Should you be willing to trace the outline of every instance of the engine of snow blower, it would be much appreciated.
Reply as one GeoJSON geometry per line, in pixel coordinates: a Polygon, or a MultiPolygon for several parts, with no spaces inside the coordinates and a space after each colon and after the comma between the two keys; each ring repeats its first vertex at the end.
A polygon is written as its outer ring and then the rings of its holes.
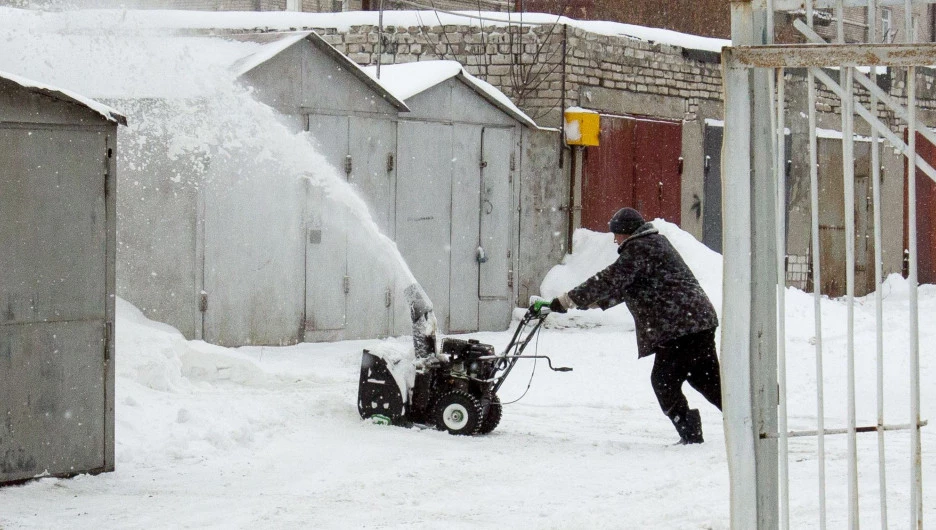
{"type": "MultiPolygon", "coordinates": [[[[497,355],[493,346],[470,340],[447,338],[438,341],[432,307],[421,288],[414,284],[406,292],[410,304],[413,323],[414,351],[407,355],[398,351],[384,352],[363,350],[358,399],[360,417],[383,423],[408,426],[414,423],[430,425],[453,434],[487,434],[494,430],[501,420],[502,407],[496,392],[519,358],[549,358],[544,356],[525,356],[521,354],[549,313],[548,302],[536,301],[524,316],[504,354],[497,355]]],[[[550,361],[550,368],[556,371],[568,371],[572,368],[553,368],[550,361]]]]}
{"type": "Polygon", "coordinates": [[[494,347],[477,341],[445,338],[442,343],[438,361],[429,365],[428,369],[416,373],[409,414],[412,421],[436,426],[453,434],[487,434],[495,429],[501,418],[501,404],[495,393],[496,356],[494,347]]]}

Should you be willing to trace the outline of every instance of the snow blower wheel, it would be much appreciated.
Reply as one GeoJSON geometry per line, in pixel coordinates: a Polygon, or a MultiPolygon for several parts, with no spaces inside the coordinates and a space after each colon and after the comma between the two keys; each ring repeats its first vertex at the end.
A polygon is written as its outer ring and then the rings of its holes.
{"type": "Polygon", "coordinates": [[[447,430],[450,434],[465,435],[475,434],[481,426],[483,413],[480,402],[469,393],[461,390],[452,390],[439,397],[433,409],[433,418],[436,426],[441,430],[447,430]]]}
{"type": "Polygon", "coordinates": [[[480,426],[478,430],[478,434],[488,434],[494,430],[498,425],[502,416],[502,406],[500,400],[496,394],[492,396],[492,399],[487,411],[484,415],[480,426]]]}

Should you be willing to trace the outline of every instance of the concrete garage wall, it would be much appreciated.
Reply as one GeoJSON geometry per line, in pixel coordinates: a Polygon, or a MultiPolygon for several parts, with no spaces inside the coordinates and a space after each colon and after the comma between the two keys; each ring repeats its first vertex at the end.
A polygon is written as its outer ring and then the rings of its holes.
{"type": "MultiPolygon", "coordinates": [[[[163,156],[148,156],[146,168],[130,167],[128,157],[118,157],[117,212],[117,295],[138,306],[150,319],[171,324],[189,338],[202,339],[202,315],[199,311],[199,294],[203,287],[202,271],[203,257],[203,192],[198,184],[202,176],[196,170],[210,166],[209,154],[203,153],[172,161],[163,156]]],[[[157,101],[127,101],[113,100],[108,103],[136,115],[135,108],[157,105],[157,101]]],[[[169,146],[150,139],[145,148],[156,154],[168,152],[169,146]]],[[[121,136],[120,147],[129,151],[139,147],[124,144],[121,136]]]]}
{"type": "Polygon", "coordinates": [[[568,251],[567,245],[569,220],[569,179],[572,161],[567,152],[563,167],[559,165],[560,149],[560,136],[558,130],[526,128],[522,132],[519,192],[519,219],[516,236],[518,261],[517,286],[517,305],[527,305],[530,296],[540,294],[540,284],[550,269],[561,260],[568,251]]]}

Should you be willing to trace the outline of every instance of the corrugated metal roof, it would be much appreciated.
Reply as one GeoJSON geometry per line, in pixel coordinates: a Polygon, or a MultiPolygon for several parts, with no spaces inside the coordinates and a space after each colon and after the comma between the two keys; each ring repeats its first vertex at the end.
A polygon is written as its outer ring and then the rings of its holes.
{"type": "Polygon", "coordinates": [[[109,121],[117,123],[121,125],[127,125],[127,120],[125,116],[108,106],[65,89],[58,88],[47,85],[12,74],[6,72],[0,71],[0,80],[10,82],[32,92],[39,93],[58,100],[76,104],[83,106],[99,114],[109,121]]]}
{"type": "Polygon", "coordinates": [[[320,50],[337,62],[344,66],[349,72],[367,85],[400,111],[410,111],[405,103],[379,82],[371,77],[355,62],[327,42],[313,31],[299,31],[295,32],[278,32],[248,33],[232,35],[225,37],[242,41],[262,43],[262,47],[253,53],[236,61],[232,67],[239,77],[246,74],[302,40],[308,40],[320,50]]]}

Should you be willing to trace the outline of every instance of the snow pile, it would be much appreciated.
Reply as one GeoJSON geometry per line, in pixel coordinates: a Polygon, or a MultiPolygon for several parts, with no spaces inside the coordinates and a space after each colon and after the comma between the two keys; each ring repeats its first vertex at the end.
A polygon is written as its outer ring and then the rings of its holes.
{"type": "Polygon", "coordinates": [[[196,341],[188,341],[173,327],[147,319],[134,305],[118,298],[116,304],[116,455],[118,469],[140,466],[144,469],[202,461],[209,454],[253,449],[258,441],[254,427],[275,418],[277,414],[243,404],[241,399],[226,395],[227,391],[250,396],[252,392],[290,389],[293,380],[286,376],[266,373],[254,359],[241,352],[196,341]],[[206,407],[205,399],[214,403],[206,407]]]}
{"type": "Polygon", "coordinates": [[[124,378],[151,389],[166,392],[192,392],[199,388],[205,389],[216,383],[231,383],[250,386],[266,386],[277,383],[277,379],[270,376],[261,370],[253,360],[234,350],[213,345],[200,341],[188,341],[178,330],[167,325],[147,319],[140,310],[122,299],[117,298],[118,325],[116,326],[117,376],[124,378]]]}
{"type": "MultiPolygon", "coordinates": [[[[596,232],[586,229],[577,229],[573,235],[573,252],[564,257],[562,263],[552,268],[543,279],[539,290],[544,298],[550,299],[570,290],[613,263],[618,257],[618,246],[614,242],[613,234],[596,232]]],[[[657,219],[651,222],[670,242],[681,255],[706,292],[719,314],[721,309],[722,294],[721,275],[723,258],[676,225],[662,219],[657,219]]],[[[551,316],[546,325],[554,327],[593,327],[601,325],[623,326],[627,330],[634,330],[634,320],[624,303],[605,311],[598,309],[574,309],[565,314],[551,316]]]]}

